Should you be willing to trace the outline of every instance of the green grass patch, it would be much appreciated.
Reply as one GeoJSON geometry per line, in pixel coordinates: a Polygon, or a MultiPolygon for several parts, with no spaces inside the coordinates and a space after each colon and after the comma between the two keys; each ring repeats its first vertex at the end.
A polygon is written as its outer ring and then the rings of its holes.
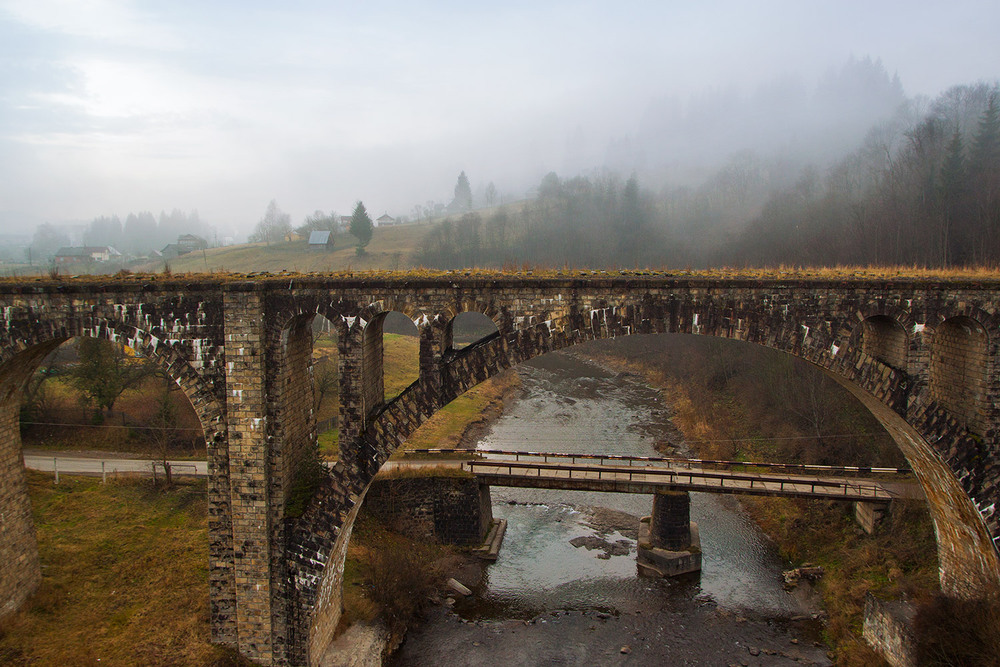
{"type": "Polygon", "coordinates": [[[318,435],[318,445],[321,458],[328,460],[337,460],[339,457],[339,428],[335,428],[318,435]]]}
{"type": "Polygon", "coordinates": [[[466,433],[472,428],[498,415],[502,409],[504,397],[518,386],[518,379],[516,373],[508,371],[476,386],[447,405],[433,415],[407,440],[402,449],[452,448],[460,446],[466,433]]]}
{"type": "Polygon", "coordinates": [[[419,339],[414,336],[407,336],[396,334],[384,334],[383,341],[384,394],[387,402],[397,396],[419,378],[419,339]]]}
{"type": "Polygon", "coordinates": [[[393,470],[382,470],[376,476],[377,480],[400,479],[427,478],[433,477],[464,478],[473,478],[475,475],[456,466],[451,466],[441,465],[439,466],[422,466],[392,469],[393,470]]]}

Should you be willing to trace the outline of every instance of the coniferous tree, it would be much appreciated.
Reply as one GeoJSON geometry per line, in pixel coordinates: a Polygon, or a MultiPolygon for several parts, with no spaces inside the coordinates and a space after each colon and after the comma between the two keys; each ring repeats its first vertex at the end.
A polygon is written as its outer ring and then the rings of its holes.
{"type": "Polygon", "coordinates": [[[454,191],[454,198],[449,208],[455,212],[463,212],[471,210],[472,206],[472,195],[470,183],[464,171],[459,174],[454,191]]]}
{"type": "Polygon", "coordinates": [[[939,185],[941,220],[939,243],[940,255],[939,260],[945,267],[957,259],[956,255],[960,246],[957,242],[960,235],[957,228],[962,218],[962,208],[965,196],[967,175],[963,153],[964,149],[961,133],[956,129],[948,145],[945,159],[941,169],[939,185]]]}
{"type": "Polygon", "coordinates": [[[373,235],[374,225],[362,202],[360,200],[356,206],[351,218],[349,232],[358,239],[358,243],[356,251],[358,255],[362,255],[366,254],[365,248],[369,243],[373,235]]]}

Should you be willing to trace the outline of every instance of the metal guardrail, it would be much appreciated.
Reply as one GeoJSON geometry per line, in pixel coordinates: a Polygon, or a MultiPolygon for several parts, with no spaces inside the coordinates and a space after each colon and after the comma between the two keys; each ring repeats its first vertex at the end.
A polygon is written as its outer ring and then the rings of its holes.
{"type": "Polygon", "coordinates": [[[516,478],[520,480],[533,479],[542,482],[576,481],[582,484],[606,482],[610,485],[620,483],[655,486],[682,487],[700,490],[739,493],[794,495],[853,500],[887,501],[897,497],[895,493],[875,483],[868,484],[846,480],[705,471],[651,467],[638,468],[634,467],[598,465],[571,465],[554,463],[487,460],[471,460],[463,463],[463,469],[479,476],[516,478]]]}
{"type": "Polygon", "coordinates": [[[108,475],[151,475],[155,480],[158,470],[165,472],[168,465],[173,474],[198,477],[207,474],[200,471],[198,462],[150,460],[136,459],[105,459],[73,457],[54,457],[34,455],[25,457],[25,467],[44,472],[52,472],[55,477],[55,483],[59,483],[60,475],[100,476],[105,483],[108,475]]]}
{"type": "Polygon", "coordinates": [[[669,457],[655,457],[608,454],[581,454],[504,450],[490,449],[429,448],[406,450],[403,454],[461,454],[479,457],[513,457],[514,461],[529,459],[540,459],[547,463],[551,459],[570,459],[570,462],[594,460],[605,462],[625,462],[629,465],[642,464],[648,465],[662,463],[670,465],[690,468],[715,467],[728,469],[749,468],[764,468],[846,475],[888,474],[893,475],[906,475],[911,473],[911,469],[903,468],[860,466],[837,466],[810,464],[752,462],[706,459],[693,459],[669,457]]]}

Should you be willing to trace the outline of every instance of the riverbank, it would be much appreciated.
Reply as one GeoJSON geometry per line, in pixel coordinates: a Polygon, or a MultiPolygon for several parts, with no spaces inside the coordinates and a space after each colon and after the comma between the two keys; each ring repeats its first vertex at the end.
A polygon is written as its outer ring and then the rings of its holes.
{"type": "Polygon", "coordinates": [[[477,441],[503,413],[505,407],[517,394],[520,388],[520,381],[515,371],[507,370],[476,386],[447,405],[433,415],[415,432],[411,435],[396,456],[407,450],[433,448],[474,448],[477,441]]]}

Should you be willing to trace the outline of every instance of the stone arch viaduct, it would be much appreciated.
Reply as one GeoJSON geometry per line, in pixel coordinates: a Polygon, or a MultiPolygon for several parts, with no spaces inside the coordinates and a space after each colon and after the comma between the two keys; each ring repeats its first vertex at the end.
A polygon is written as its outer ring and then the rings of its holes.
{"type": "Polygon", "coordinates": [[[455,273],[438,275],[388,274],[191,277],[135,276],[120,279],[24,280],[0,284],[0,616],[18,608],[40,582],[39,564],[21,458],[18,413],[22,387],[47,353],[72,336],[97,336],[125,343],[158,361],[185,391],[199,416],[208,444],[211,625],[214,641],[236,646],[241,653],[263,664],[315,664],[330,639],[340,616],[343,563],[354,517],[372,477],[396,447],[435,411],[480,381],[531,357],[593,339],[644,333],[683,333],[719,336],[764,345],[805,359],[832,375],[857,396],[890,431],[924,487],[937,533],[941,586],[960,598],[1000,589],[998,436],[1000,425],[1000,279],[763,278],[621,273],[570,272],[548,276],[455,273]],[[330,320],[338,331],[341,409],[341,458],[300,517],[287,516],[285,510],[300,463],[316,451],[316,432],[312,413],[311,320],[318,313],[330,320]],[[381,324],[388,311],[401,311],[416,323],[420,337],[419,379],[388,404],[382,396],[381,324]],[[497,324],[497,333],[459,351],[451,346],[451,322],[459,312],[482,312],[497,324]]]}

